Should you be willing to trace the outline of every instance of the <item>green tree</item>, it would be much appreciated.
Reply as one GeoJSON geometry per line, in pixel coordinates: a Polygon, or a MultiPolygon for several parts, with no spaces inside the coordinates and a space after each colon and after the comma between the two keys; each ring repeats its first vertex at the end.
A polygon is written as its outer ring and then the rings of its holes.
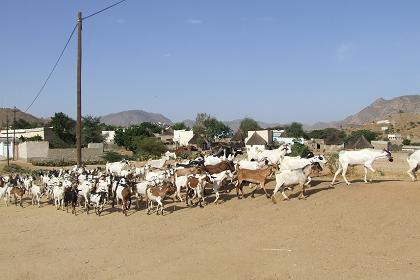
{"type": "Polygon", "coordinates": [[[164,144],[160,139],[152,138],[145,138],[138,140],[136,143],[136,153],[140,155],[151,156],[159,156],[167,150],[164,144]]]}
{"type": "Polygon", "coordinates": [[[178,123],[174,123],[172,126],[172,129],[175,130],[177,130],[188,129],[184,122],[176,122],[178,123]]]}
{"type": "Polygon", "coordinates": [[[193,127],[194,134],[199,136],[207,141],[211,142],[215,141],[215,137],[226,137],[232,134],[232,130],[226,125],[222,122],[211,116],[205,113],[198,113],[196,117],[195,125],[193,127]]]}
{"type": "Polygon", "coordinates": [[[89,143],[101,143],[103,142],[102,129],[99,117],[94,117],[89,115],[87,116],[82,118],[82,145],[86,145],[89,143]]]}
{"type": "Polygon", "coordinates": [[[290,155],[291,156],[296,156],[305,157],[309,154],[310,150],[309,147],[304,144],[299,143],[301,142],[296,142],[292,145],[291,149],[292,151],[290,155]]]}
{"type": "Polygon", "coordinates": [[[342,130],[341,130],[334,128],[324,128],[326,129],[313,130],[308,133],[308,137],[310,138],[319,139],[325,139],[334,136],[336,136],[341,139],[345,139],[346,135],[346,133],[342,130]]]}
{"type": "Polygon", "coordinates": [[[154,136],[154,131],[158,130],[156,127],[147,123],[143,123],[139,125],[134,125],[129,127],[125,129],[120,129],[122,128],[116,130],[115,135],[114,141],[117,145],[125,147],[125,148],[134,152],[137,149],[139,141],[145,138],[152,137],[154,136]]]}
{"type": "Polygon", "coordinates": [[[302,124],[297,122],[292,122],[285,130],[285,135],[289,137],[298,138],[302,137],[304,138],[308,138],[307,134],[304,132],[302,124]]]}
{"type": "Polygon", "coordinates": [[[409,139],[404,139],[402,142],[403,145],[410,145],[411,144],[411,140],[409,139]]]}
{"type": "Polygon", "coordinates": [[[252,131],[261,130],[261,128],[255,120],[251,118],[244,118],[240,123],[239,129],[240,131],[243,135],[247,135],[248,131],[252,131]]]}
{"type": "Polygon", "coordinates": [[[19,118],[20,119],[16,120],[14,128],[15,127],[17,129],[27,129],[34,128],[40,125],[37,123],[31,123],[23,119],[19,118]]]}
{"type": "Polygon", "coordinates": [[[356,130],[358,131],[354,131],[347,137],[346,142],[346,143],[350,142],[355,139],[363,135],[369,142],[373,140],[377,140],[379,135],[378,134],[378,133],[368,130],[356,130]]]}
{"type": "Polygon", "coordinates": [[[55,113],[53,117],[52,117],[49,125],[53,127],[52,129],[54,133],[58,136],[59,139],[68,144],[74,144],[76,141],[75,133],[75,129],[76,121],[72,119],[65,114],[61,112],[57,113],[55,113]]]}

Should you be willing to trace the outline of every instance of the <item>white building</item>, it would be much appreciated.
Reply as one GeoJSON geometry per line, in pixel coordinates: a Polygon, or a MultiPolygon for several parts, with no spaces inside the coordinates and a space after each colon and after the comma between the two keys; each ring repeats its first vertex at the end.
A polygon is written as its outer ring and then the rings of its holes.
{"type": "Polygon", "coordinates": [[[13,157],[13,139],[9,138],[9,145],[6,144],[6,138],[0,138],[0,157],[2,158],[6,158],[7,160],[7,148],[9,148],[9,159],[12,159],[13,157]]]}
{"type": "Polygon", "coordinates": [[[377,121],[376,124],[390,124],[392,123],[388,120],[379,120],[381,121],[377,121]]]}
{"type": "Polygon", "coordinates": [[[103,137],[105,143],[109,144],[113,144],[114,142],[115,135],[115,131],[102,131],[101,133],[103,137]]]}
{"type": "Polygon", "coordinates": [[[388,139],[391,141],[402,140],[402,138],[401,134],[388,134],[388,139]]]}
{"type": "Polygon", "coordinates": [[[188,130],[182,129],[184,130],[174,130],[174,135],[173,140],[177,145],[182,146],[188,146],[189,141],[193,138],[194,134],[192,130],[188,130]]]}

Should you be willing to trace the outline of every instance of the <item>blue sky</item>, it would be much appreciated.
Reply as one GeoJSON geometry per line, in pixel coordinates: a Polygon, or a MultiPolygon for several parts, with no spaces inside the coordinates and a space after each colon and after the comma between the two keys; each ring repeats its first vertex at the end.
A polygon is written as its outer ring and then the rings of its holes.
{"type": "MultiPolygon", "coordinates": [[[[173,120],[194,119],[197,112],[206,112],[222,120],[250,117],[263,121],[284,123],[295,121],[306,123],[339,120],[358,111],[381,96],[387,99],[406,94],[420,94],[420,1],[315,1],[247,0],[129,0],[109,10],[83,21],[83,66],[82,75],[83,115],[91,114],[97,116],[129,109],[138,109],[162,113],[173,120]]],[[[117,1],[69,0],[39,0],[35,1],[3,0],[0,3],[3,14],[0,78],[0,107],[17,107],[24,110],[38,91],[58,56],[76,22],[76,15],[79,10],[86,16],[117,1]]],[[[75,117],[76,67],[76,36],[74,36],[58,67],[41,95],[28,112],[38,116],[50,116],[59,110],[75,117]]]]}

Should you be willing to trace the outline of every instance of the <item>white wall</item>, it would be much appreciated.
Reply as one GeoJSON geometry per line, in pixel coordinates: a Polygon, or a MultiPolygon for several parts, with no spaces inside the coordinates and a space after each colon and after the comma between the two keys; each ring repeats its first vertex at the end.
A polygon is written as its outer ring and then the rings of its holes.
{"type": "Polygon", "coordinates": [[[19,144],[18,147],[18,159],[23,160],[27,160],[33,158],[47,158],[48,156],[49,146],[49,142],[47,141],[27,141],[29,142],[24,142],[19,144]]]}
{"type": "Polygon", "coordinates": [[[192,130],[174,130],[174,134],[173,141],[178,143],[181,146],[187,146],[189,141],[193,138],[194,135],[192,130]]]}

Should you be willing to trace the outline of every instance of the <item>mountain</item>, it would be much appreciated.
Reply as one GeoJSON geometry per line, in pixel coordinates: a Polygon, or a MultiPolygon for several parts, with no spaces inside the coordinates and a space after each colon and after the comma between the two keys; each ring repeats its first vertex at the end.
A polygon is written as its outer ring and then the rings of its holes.
{"type": "Polygon", "coordinates": [[[137,124],[144,122],[158,123],[157,122],[168,124],[172,124],[172,121],[163,115],[156,113],[152,113],[141,110],[130,110],[117,113],[109,114],[101,117],[101,122],[108,125],[123,126],[127,126],[137,124]]]}
{"type": "Polygon", "coordinates": [[[335,122],[320,123],[316,123],[312,125],[307,126],[307,129],[320,129],[328,127],[333,127],[337,128],[342,126],[351,125],[363,125],[371,123],[375,121],[386,119],[392,115],[404,113],[420,113],[420,95],[406,95],[387,100],[383,98],[380,98],[374,101],[374,102],[357,113],[348,117],[341,121],[335,122]]]}
{"type": "Polygon", "coordinates": [[[370,122],[385,119],[389,116],[400,113],[420,113],[420,95],[409,95],[405,96],[402,96],[388,100],[382,98],[376,99],[373,103],[362,110],[356,114],[348,117],[342,121],[345,124],[358,124],[360,125],[370,123],[370,122]]]}
{"type": "MultiPolygon", "coordinates": [[[[27,113],[23,112],[18,109],[17,108],[16,115],[16,120],[22,119],[27,122],[32,123],[44,124],[46,121],[45,119],[39,118],[27,113]]],[[[7,116],[9,118],[9,122],[11,126],[13,119],[13,109],[9,108],[0,108],[0,124],[3,124],[2,127],[6,125],[7,116]]]]}

